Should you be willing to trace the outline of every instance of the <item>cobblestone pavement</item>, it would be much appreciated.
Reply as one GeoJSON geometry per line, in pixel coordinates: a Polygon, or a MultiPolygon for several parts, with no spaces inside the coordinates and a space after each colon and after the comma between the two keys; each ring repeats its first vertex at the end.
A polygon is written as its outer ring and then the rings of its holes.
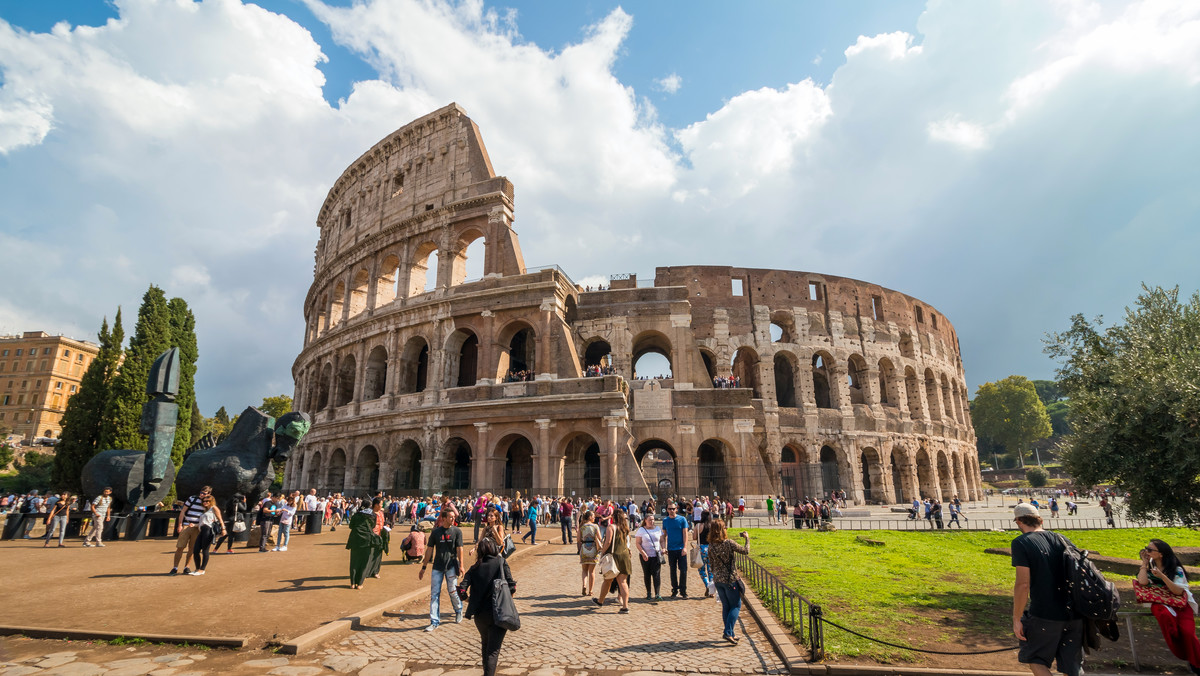
{"type": "MultiPolygon", "coordinates": [[[[500,668],[527,669],[557,668],[573,671],[623,672],[645,670],[703,673],[783,673],[786,669],[744,606],[739,622],[740,643],[732,646],[723,640],[719,600],[694,596],[704,590],[695,571],[689,569],[691,598],[647,603],[639,569],[631,587],[630,613],[618,614],[619,604],[611,595],[602,609],[581,594],[580,569],[573,547],[553,546],[514,564],[514,578],[518,580],[516,603],[522,619],[522,629],[507,634],[500,656],[500,668]]],[[[449,600],[443,595],[441,625],[431,635],[422,631],[428,624],[428,599],[386,616],[378,625],[356,632],[326,650],[326,655],[404,660],[410,664],[435,662],[444,667],[474,667],[480,664],[478,632],[470,620],[456,626],[449,600]]],[[[664,569],[665,592],[670,592],[669,578],[664,569]]]]}

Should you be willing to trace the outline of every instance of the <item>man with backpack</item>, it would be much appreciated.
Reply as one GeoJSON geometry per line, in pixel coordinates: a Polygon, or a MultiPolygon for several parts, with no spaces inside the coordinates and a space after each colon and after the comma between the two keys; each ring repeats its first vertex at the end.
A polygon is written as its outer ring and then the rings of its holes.
{"type": "Polygon", "coordinates": [[[1020,644],[1018,661],[1027,665],[1035,676],[1051,676],[1051,663],[1057,661],[1057,669],[1068,676],[1081,676],[1082,670],[1084,619],[1076,616],[1070,610],[1071,599],[1065,553],[1069,544],[1063,537],[1042,529],[1042,519],[1036,507],[1022,502],[1015,507],[1014,518],[1021,535],[1012,541],[1011,560],[1016,572],[1012,616],[1014,633],[1020,644]]]}

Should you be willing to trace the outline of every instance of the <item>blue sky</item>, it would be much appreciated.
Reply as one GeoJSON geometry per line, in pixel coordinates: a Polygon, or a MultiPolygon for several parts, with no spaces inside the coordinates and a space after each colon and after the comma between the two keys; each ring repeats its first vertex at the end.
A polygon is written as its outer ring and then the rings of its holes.
{"type": "Polygon", "coordinates": [[[1144,282],[1196,290],[1195,255],[1200,248],[1200,131],[1200,4],[1189,0],[949,2],[547,2],[329,1],[146,0],[33,2],[0,0],[0,247],[8,260],[39,261],[29,275],[8,268],[0,301],[0,333],[39,329],[87,338],[120,303],[130,317],[148,283],[189,299],[198,316],[202,356],[197,387],[205,414],[291,390],[290,366],[302,338],[301,304],[311,278],[315,212],[334,178],[363,150],[406,121],[456,100],[480,126],[496,169],[517,184],[517,227],[528,264],[559,263],[578,281],[628,271],[650,277],[656,265],[717,264],[809,270],[870,280],[921,298],[951,318],[961,339],[969,388],[1016,373],[1043,378],[1053,374],[1040,340],[1077,312],[1117,319],[1144,282]]]}

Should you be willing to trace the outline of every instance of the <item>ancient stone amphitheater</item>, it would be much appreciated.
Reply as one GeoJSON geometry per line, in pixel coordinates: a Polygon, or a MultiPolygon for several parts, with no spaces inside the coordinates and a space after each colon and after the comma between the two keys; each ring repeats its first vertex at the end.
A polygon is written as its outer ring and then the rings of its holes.
{"type": "Polygon", "coordinates": [[[974,498],[981,489],[959,345],[952,323],[925,302],[873,284],[819,273],[718,266],[659,267],[652,281],[616,274],[599,291],[579,286],[559,267],[526,268],[515,231],[513,183],[495,174],[477,126],[453,103],[397,130],[359,157],[333,185],[320,211],[314,280],[305,300],[306,339],[293,367],[296,406],[314,416],[314,427],[287,465],[286,487],[358,492],[380,490],[401,494],[486,491],[643,497],[648,493],[714,494],[758,502],[767,494],[816,497],[840,489],[855,503],[894,503],[920,496],[974,498]],[[646,355],[659,355],[662,373],[638,374],[646,355]],[[468,280],[468,253],[482,277],[468,280]]]}

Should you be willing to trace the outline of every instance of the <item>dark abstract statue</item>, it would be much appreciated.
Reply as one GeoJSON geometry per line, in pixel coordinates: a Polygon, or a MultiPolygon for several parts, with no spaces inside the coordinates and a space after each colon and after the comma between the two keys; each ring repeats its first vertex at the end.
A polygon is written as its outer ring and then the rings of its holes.
{"type": "Polygon", "coordinates": [[[174,402],[179,386],[179,349],[174,347],[158,357],[150,369],[146,391],[152,399],[143,406],[140,431],[148,435],[148,451],[117,449],[102,451],[86,463],[82,469],[81,482],[85,495],[97,496],[106,487],[113,488],[114,511],[129,511],[141,507],[151,507],[166,498],[175,476],[171,456],[178,416],[178,405],[174,402]]]}
{"type": "Polygon", "coordinates": [[[307,414],[298,412],[287,413],[276,420],[253,407],[247,407],[241,414],[229,436],[213,447],[194,451],[187,455],[175,479],[177,494],[181,499],[199,492],[202,487],[211,485],[218,504],[224,505],[236,493],[244,494],[251,506],[266,494],[275,478],[272,461],[284,461],[310,428],[311,420],[307,414]]]}

